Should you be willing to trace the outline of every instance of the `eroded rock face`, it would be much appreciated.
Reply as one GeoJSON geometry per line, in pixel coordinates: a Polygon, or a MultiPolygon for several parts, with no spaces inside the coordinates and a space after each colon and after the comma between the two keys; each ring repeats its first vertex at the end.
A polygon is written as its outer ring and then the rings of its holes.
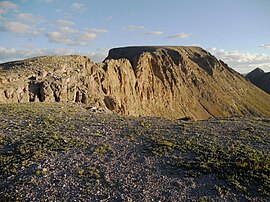
{"type": "Polygon", "coordinates": [[[78,56],[63,56],[41,57],[20,61],[2,64],[0,66],[0,102],[4,103],[13,102],[79,102],[104,108],[122,114],[138,116],[161,116],[169,118],[177,118],[190,117],[194,119],[206,119],[212,117],[239,115],[270,115],[270,96],[255,87],[239,74],[206,51],[198,47],[124,47],[110,50],[108,57],[101,63],[94,63],[89,58],[78,56]]]}

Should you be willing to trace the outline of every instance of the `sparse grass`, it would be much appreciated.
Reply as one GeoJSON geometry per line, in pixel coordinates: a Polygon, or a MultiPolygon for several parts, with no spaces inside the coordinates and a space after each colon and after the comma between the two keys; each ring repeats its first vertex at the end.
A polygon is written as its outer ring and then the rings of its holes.
{"type": "Polygon", "coordinates": [[[200,202],[206,202],[210,201],[206,196],[202,196],[200,197],[195,201],[200,202]]]}
{"type": "Polygon", "coordinates": [[[173,150],[174,146],[173,142],[172,142],[168,140],[160,139],[162,140],[157,140],[153,139],[154,142],[152,143],[151,150],[154,154],[158,154],[157,155],[166,153],[174,151],[173,150]]]}
{"type": "Polygon", "coordinates": [[[99,170],[95,167],[86,167],[79,169],[77,172],[79,176],[80,177],[86,179],[90,179],[97,180],[101,179],[101,174],[99,170]]]}
{"type": "Polygon", "coordinates": [[[94,153],[102,157],[103,157],[109,154],[113,154],[113,150],[111,146],[108,144],[104,143],[100,145],[99,145],[94,149],[94,153]]]}
{"type": "Polygon", "coordinates": [[[215,185],[215,189],[218,195],[221,197],[225,196],[228,192],[228,189],[225,187],[221,185],[215,185]]]}
{"type": "MultiPolygon", "coordinates": [[[[213,174],[223,180],[224,184],[213,187],[218,197],[223,197],[229,195],[231,190],[235,190],[245,195],[256,196],[270,196],[270,142],[269,119],[256,118],[252,119],[230,118],[216,119],[194,122],[169,121],[164,119],[148,118],[123,117],[105,114],[92,114],[79,105],[71,105],[60,103],[53,104],[41,103],[33,103],[29,104],[10,104],[0,105],[0,117],[2,121],[0,125],[0,179],[4,185],[9,178],[15,181],[25,174],[26,170],[31,171],[31,179],[29,183],[35,184],[38,180],[49,175],[51,171],[45,167],[37,167],[38,163],[45,159],[48,155],[65,154],[76,149],[81,150],[87,154],[89,159],[95,159],[100,165],[83,163],[80,169],[75,170],[76,175],[82,182],[87,181],[93,182],[102,181],[104,169],[103,164],[112,160],[117,154],[117,143],[112,139],[116,137],[126,142],[140,144],[141,152],[135,155],[149,155],[168,164],[176,170],[181,169],[185,170],[185,177],[198,178],[206,174],[213,174]]],[[[208,201],[208,196],[196,198],[199,201],[208,201]]],[[[19,180],[13,186],[21,186],[19,180]]]]}
{"type": "MultiPolygon", "coordinates": [[[[223,178],[232,187],[239,191],[251,194],[259,192],[265,195],[269,195],[270,191],[270,153],[267,151],[262,151],[251,145],[251,143],[264,143],[269,145],[269,137],[267,134],[259,136],[251,136],[255,133],[254,129],[250,130],[240,131],[239,135],[235,134],[236,137],[229,136],[220,144],[217,137],[222,138],[224,137],[222,135],[214,136],[210,134],[207,134],[204,127],[197,126],[192,128],[185,128],[184,133],[177,134],[173,139],[160,140],[159,137],[153,137],[147,139],[150,141],[150,147],[148,146],[154,155],[163,155],[165,159],[170,159],[170,164],[186,170],[186,176],[193,177],[201,176],[201,174],[216,174],[223,178]],[[239,138],[238,140],[232,140],[239,138]]],[[[222,120],[221,123],[226,123],[229,121],[222,120]]],[[[165,134],[160,136],[166,137],[165,134]]],[[[222,192],[219,188],[217,191],[222,192]]]]}
{"type": "Polygon", "coordinates": [[[31,162],[36,161],[46,155],[53,152],[64,151],[79,145],[82,144],[77,140],[75,140],[57,135],[47,135],[31,134],[21,139],[17,139],[6,137],[1,137],[0,151],[0,171],[1,175],[8,176],[19,173],[21,167],[29,167],[31,162]]]}

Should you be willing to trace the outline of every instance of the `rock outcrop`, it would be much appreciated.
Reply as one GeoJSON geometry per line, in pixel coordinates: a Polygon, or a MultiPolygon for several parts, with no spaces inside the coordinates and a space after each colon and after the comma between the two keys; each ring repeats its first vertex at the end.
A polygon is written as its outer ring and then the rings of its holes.
{"type": "Polygon", "coordinates": [[[190,117],[194,119],[206,119],[212,117],[216,117],[236,115],[263,115],[270,116],[270,96],[257,88],[223,62],[217,59],[208,52],[198,47],[124,47],[110,50],[107,58],[101,63],[94,63],[89,58],[78,56],[47,56],[0,64],[0,103],[21,102],[78,102],[108,109],[121,114],[139,116],[161,116],[169,118],[179,118],[190,117]]]}
{"type": "Polygon", "coordinates": [[[269,94],[270,94],[270,72],[267,73],[262,70],[263,69],[257,68],[255,69],[246,75],[246,78],[255,85],[263,90],[269,94]]]}

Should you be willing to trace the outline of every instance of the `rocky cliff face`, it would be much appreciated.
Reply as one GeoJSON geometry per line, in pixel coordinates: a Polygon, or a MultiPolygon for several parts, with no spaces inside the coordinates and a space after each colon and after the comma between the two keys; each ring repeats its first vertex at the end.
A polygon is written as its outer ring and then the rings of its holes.
{"type": "Polygon", "coordinates": [[[125,47],[110,50],[108,57],[101,63],[94,63],[89,58],[78,56],[63,56],[41,57],[20,61],[0,64],[0,102],[4,103],[13,102],[79,102],[105,108],[121,114],[140,116],[161,116],[169,118],[175,118],[190,117],[194,119],[205,119],[213,117],[236,115],[270,115],[270,96],[255,87],[239,74],[231,69],[227,65],[199,47],[125,47]]]}
{"type": "Polygon", "coordinates": [[[270,94],[270,72],[267,73],[262,70],[263,69],[257,68],[255,69],[246,75],[246,78],[255,85],[263,90],[269,94],[270,94]]]}

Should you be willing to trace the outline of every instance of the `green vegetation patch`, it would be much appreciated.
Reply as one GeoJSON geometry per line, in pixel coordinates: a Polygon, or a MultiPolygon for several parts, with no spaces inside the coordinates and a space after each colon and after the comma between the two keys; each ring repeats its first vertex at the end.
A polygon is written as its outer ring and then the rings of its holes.
{"type": "Polygon", "coordinates": [[[160,154],[164,154],[170,152],[172,152],[174,148],[174,143],[168,140],[162,139],[156,140],[152,138],[153,142],[151,146],[151,149],[153,153],[158,155],[160,154]]]}
{"type": "Polygon", "coordinates": [[[98,145],[94,150],[94,153],[102,157],[103,157],[109,154],[113,154],[113,150],[111,146],[108,144],[103,143],[103,144],[98,145]]]}
{"type": "Polygon", "coordinates": [[[80,177],[86,179],[90,179],[97,180],[101,179],[101,173],[99,169],[95,167],[91,167],[92,166],[88,167],[84,167],[78,170],[77,172],[79,176],[80,177]]]}
{"type": "Polygon", "coordinates": [[[78,140],[75,140],[58,135],[33,134],[27,136],[22,139],[17,139],[9,137],[3,136],[5,137],[0,137],[0,174],[5,176],[9,176],[14,174],[18,174],[21,167],[29,167],[31,161],[36,161],[41,158],[46,154],[61,151],[65,151],[71,148],[81,144],[78,140]]]}
{"type": "MultiPolygon", "coordinates": [[[[270,143],[268,140],[269,136],[263,132],[259,133],[256,137],[253,130],[249,130],[241,131],[237,134],[229,136],[216,134],[211,131],[207,134],[205,127],[200,127],[187,126],[178,134],[173,136],[162,134],[154,137],[150,131],[148,137],[146,136],[148,142],[147,147],[153,154],[163,157],[165,162],[169,164],[186,170],[186,176],[191,177],[198,177],[203,174],[215,174],[225,180],[229,185],[237,190],[248,194],[255,195],[259,192],[263,195],[270,196],[270,152],[259,148],[258,144],[266,146],[270,143]]],[[[223,195],[227,192],[223,188],[217,187],[217,191],[219,195],[223,195]]]]}

